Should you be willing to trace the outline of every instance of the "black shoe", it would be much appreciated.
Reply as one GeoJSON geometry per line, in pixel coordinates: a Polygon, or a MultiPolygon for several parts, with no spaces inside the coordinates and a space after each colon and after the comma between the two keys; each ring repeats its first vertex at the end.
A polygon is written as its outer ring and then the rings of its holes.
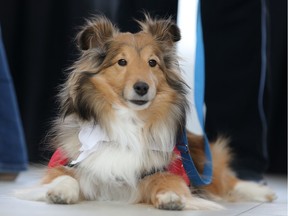
{"type": "Polygon", "coordinates": [[[236,170],[236,174],[239,179],[247,181],[252,181],[256,182],[260,184],[266,185],[267,183],[264,179],[263,175],[264,174],[260,173],[250,170],[236,170]]]}

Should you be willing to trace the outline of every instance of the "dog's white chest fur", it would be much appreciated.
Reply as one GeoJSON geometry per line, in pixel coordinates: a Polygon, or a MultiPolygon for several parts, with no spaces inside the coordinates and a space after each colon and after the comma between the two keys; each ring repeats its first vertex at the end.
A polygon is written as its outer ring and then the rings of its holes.
{"type": "Polygon", "coordinates": [[[121,109],[116,110],[117,117],[109,124],[109,129],[103,137],[109,137],[109,141],[105,140],[101,141],[95,146],[95,150],[90,153],[89,156],[79,163],[77,171],[81,190],[86,199],[115,200],[133,200],[137,196],[137,192],[133,193],[137,186],[139,179],[143,173],[156,169],[165,167],[169,161],[175,142],[175,134],[165,130],[170,130],[163,126],[159,132],[162,136],[153,142],[149,142],[143,130],[144,124],[131,110],[121,109]]]}

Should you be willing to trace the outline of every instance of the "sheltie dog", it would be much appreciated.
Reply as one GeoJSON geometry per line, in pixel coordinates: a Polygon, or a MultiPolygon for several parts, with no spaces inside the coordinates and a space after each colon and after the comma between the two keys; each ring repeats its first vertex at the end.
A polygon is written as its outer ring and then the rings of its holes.
{"type": "MultiPolygon", "coordinates": [[[[77,42],[80,52],[80,58],[71,66],[71,71],[59,95],[60,107],[60,114],[53,127],[54,138],[52,140],[67,162],[63,165],[59,163],[49,168],[42,183],[45,192],[36,198],[26,197],[26,199],[44,200],[50,203],[65,204],[73,204],[83,200],[113,200],[134,203],[142,203],[151,204],[157,208],[171,210],[192,209],[220,209],[220,205],[213,202],[217,200],[238,201],[272,201],[275,197],[274,193],[266,186],[251,182],[242,181],[237,178],[229,167],[231,157],[225,139],[221,138],[210,144],[213,158],[213,181],[209,186],[195,187],[187,185],[183,178],[168,171],[167,168],[178,156],[173,152],[179,131],[185,128],[186,113],[189,108],[187,97],[187,85],[181,74],[176,53],[176,43],[181,37],[179,27],[170,19],[155,19],[146,14],[144,21],[138,21],[141,31],[134,34],[128,32],[122,33],[106,18],[102,16],[97,16],[88,21],[77,35],[77,42]]],[[[203,138],[187,131],[190,153],[197,168],[201,173],[205,160],[203,148],[203,138]]]]}

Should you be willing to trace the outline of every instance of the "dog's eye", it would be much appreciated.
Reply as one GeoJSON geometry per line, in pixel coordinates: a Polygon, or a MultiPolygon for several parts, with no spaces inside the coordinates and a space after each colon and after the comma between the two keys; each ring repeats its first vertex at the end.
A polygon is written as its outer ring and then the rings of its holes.
{"type": "Polygon", "coordinates": [[[148,61],[150,67],[155,67],[157,64],[156,60],[152,59],[148,61]]]}
{"type": "Polygon", "coordinates": [[[125,59],[122,59],[118,60],[118,65],[122,66],[126,66],[127,65],[127,61],[125,59]]]}

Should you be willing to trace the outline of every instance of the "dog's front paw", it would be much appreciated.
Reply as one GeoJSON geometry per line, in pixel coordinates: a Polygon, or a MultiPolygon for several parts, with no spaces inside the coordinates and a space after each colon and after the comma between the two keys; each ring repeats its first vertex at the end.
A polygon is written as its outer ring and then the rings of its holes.
{"type": "Polygon", "coordinates": [[[174,192],[170,191],[164,191],[166,192],[161,192],[156,195],[156,198],[155,207],[159,209],[172,210],[181,210],[185,207],[185,203],[184,198],[181,197],[174,192]]]}
{"type": "Polygon", "coordinates": [[[276,195],[268,186],[259,184],[254,182],[242,181],[236,184],[234,189],[232,193],[232,195],[236,197],[236,201],[237,199],[249,201],[266,202],[271,202],[276,199],[276,195]]]}
{"type": "Polygon", "coordinates": [[[53,181],[49,187],[50,187],[46,194],[46,198],[49,203],[62,204],[73,204],[78,202],[79,200],[79,195],[80,191],[78,182],[73,178],[69,176],[63,176],[59,177],[54,180],[53,181]]]}

